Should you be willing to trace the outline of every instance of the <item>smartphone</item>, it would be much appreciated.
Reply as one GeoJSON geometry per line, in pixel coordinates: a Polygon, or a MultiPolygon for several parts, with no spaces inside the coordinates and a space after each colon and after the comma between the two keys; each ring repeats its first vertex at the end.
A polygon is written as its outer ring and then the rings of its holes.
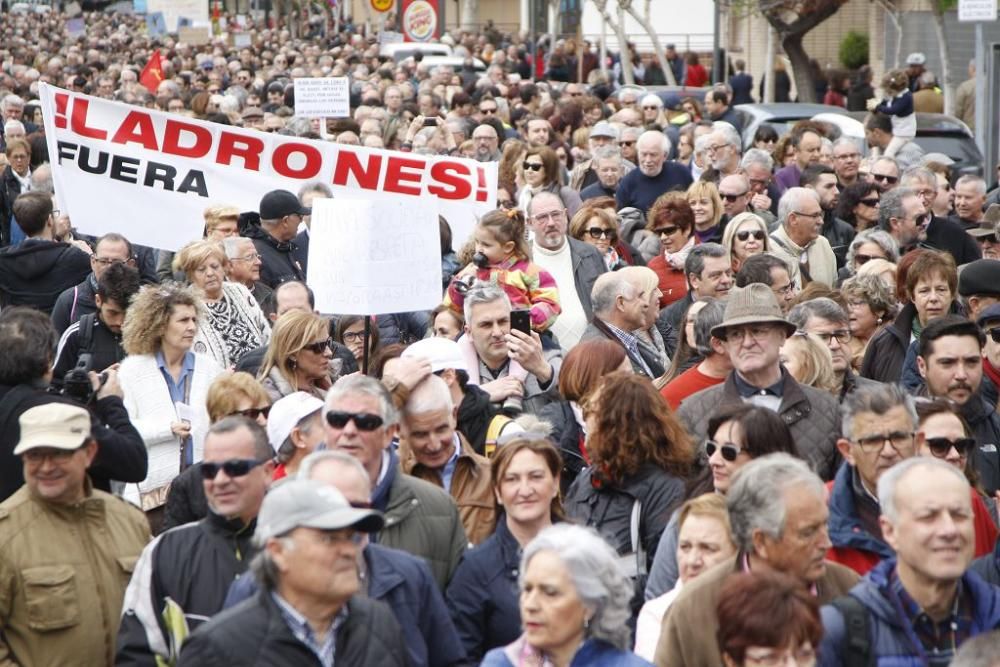
{"type": "Polygon", "coordinates": [[[424,127],[437,126],[438,122],[437,117],[426,117],[423,123],[424,127]]]}
{"type": "Polygon", "coordinates": [[[530,310],[524,309],[511,310],[511,329],[520,331],[530,337],[530,331],[531,325],[530,310]]]}

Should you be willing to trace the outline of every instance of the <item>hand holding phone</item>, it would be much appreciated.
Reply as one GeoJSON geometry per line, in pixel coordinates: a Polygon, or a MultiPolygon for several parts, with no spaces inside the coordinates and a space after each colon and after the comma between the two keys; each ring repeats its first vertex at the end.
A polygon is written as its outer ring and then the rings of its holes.
{"type": "Polygon", "coordinates": [[[531,323],[530,310],[526,309],[517,309],[511,311],[511,329],[520,331],[530,337],[531,323]]]}

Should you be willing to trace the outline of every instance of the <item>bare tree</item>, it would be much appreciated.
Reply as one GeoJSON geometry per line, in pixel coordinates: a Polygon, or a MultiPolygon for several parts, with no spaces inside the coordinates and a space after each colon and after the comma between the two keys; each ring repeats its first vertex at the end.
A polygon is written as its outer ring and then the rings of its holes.
{"type": "Polygon", "coordinates": [[[470,31],[475,30],[479,19],[479,0],[462,0],[460,20],[460,29],[470,31]]]}
{"type": "Polygon", "coordinates": [[[618,0],[620,7],[633,17],[650,37],[658,62],[666,77],[668,85],[679,85],[666,58],[657,33],[651,21],[651,0],[643,0],[643,11],[641,15],[636,8],[636,3],[631,0],[618,0]]]}
{"type": "Polygon", "coordinates": [[[874,0],[876,4],[882,8],[886,16],[893,25],[895,32],[895,37],[891,59],[891,65],[890,69],[897,69],[900,65],[903,29],[902,29],[901,10],[896,0],[874,0]]]}
{"type": "Polygon", "coordinates": [[[592,0],[606,24],[610,26],[616,35],[619,49],[620,65],[625,84],[634,86],[634,78],[627,38],[624,29],[624,10],[620,4],[616,5],[618,17],[617,21],[612,18],[608,10],[608,0],[592,0]]]}
{"type": "Polygon", "coordinates": [[[941,71],[939,79],[939,83],[943,92],[944,114],[954,114],[955,83],[952,74],[950,51],[945,31],[944,13],[953,8],[957,5],[956,0],[931,0],[933,21],[939,49],[939,55],[941,63],[941,71]]]}

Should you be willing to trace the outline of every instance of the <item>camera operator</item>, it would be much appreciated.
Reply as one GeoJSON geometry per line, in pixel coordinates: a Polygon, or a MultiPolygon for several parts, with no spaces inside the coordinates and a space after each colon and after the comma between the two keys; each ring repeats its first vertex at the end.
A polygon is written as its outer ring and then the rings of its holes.
{"type": "Polygon", "coordinates": [[[138,270],[123,263],[110,265],[101,275],[95,295],[96,312],[83,315],[79,320],[68,327],[61,337],[57,347],[52,380],[53,387],[80,401],[85,402],[91,391],[87,372],[93,369],[101,371],[115,365],[126,356],[121,343],[121,330],[127,306],[140,287],[140,276],[138,270]],[[79,370],[77,383],[65,384],[67,372],[79,370]],[[80,367],[80,361],[86,361],[83,355],[89,355],[89,363],[80,367]]]}
{"type": "MultiPolygon", "coordinates": [[[[12,451],[20,438],[19,418],[22,413],[35,406],[53,402],[80,404],[70,398],[46,392],[52,377],[51,370],[55,333],[49,317],[43,313],[26,307],[13,307],[0,312],[0,502],[9,497],[24,484],[22,467],[12,451]]],[[[116,368],[106,370],[106,379],[102,380],[97,373],[90,372],[93,396],[87,406],[91,411],[92,433],[98,445],[98,452],[88,472],[95,488],[110,491],[110,481],[139,482],[146,478],[148,461],[146,449],[139,434],[130,422],[124,406],[116,368]]]]}

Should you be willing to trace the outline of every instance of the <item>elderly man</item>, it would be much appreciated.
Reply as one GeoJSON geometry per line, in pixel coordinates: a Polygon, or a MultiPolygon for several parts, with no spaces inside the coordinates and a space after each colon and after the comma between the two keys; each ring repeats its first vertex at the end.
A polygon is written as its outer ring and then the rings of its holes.
{"type": "Polygon", "coordinates": [[[896,240],[902,254],[915,247],[922,238],[926,227],[928,217],[925,212],[923,204],[914,191],[908,188],[899,187],[883,194],[879,204],[879,226],[896,240]]]}
{"type": "Polygon", "coordinates": [[[831,299],[820,297],[803,302],[795,306],[788,314],[788,319],[797,326],[798,330],[815,336],[825,343],[830,351],[835,378],[840,389],[839,395],[841,402],[849,394],[860,387],[878,383],[856,375],[851,368],[851,351],[848,344],[851,339],[848,315],[841,306],[831,299]]]}
{"type": "Polygon", "coordinates": [[[742,155],[742,142],[739,134],[732,124],[720,121],[713,124],[713,130],[707,150],[713,168],[721,178],[735,174],[739,171],[742,155]]]}
{"type": "Polygon", "coordinates": [[[671,147],[670,141],[662,132],[648,131],[639,136],[637,145],[638,157],[638,168],[628,173],[620,182],[616,194],[617,209],[632,207],[647,211],[658,197],[667,191],[676,190],[685,190],[693,182],[690,172],[680,164],[667,160],[671,147]]]}
{"type": "Polygon", "coordinates": [[[536,414],[548,403],[558,399],[558,372],[562,361],[560,348],[544,349],[538,334],[531,332],[529,336],[511,327],[511,304],[505,293],[497,286],[485,284],[471,288],[465,297],[464,307],[465,323],[464,333],[471,341],[475,357],[469,365],[476,369],[470,373],[471,381],[487,392],[494,407],[498,408],[512,398],[522,403],[524,411],[536,414]],[[510,360],[516,360],[526,374],[523,378],[512,376],[510,369],[510,360]]]}
{"type": "Polygon", "coordinates": [[[848,248],[856,233],[854,227],[837,217],[834,213],[839,202],[840,188],[833,168],[822,164],[816,164],[808,167],[804,170],[800,179],[800,185],[816,192],[819,197],[821,207],[823,211],[823,224],[820,232],[829,242],[836,258],[838,270],[844,266],[848,248]]]}
{"type": "Polygon", "coordinates": [[[954,194],[955,210],[959,221],[966,231],[976,228],[984,219],[983,207],[986,196],[986,183],[981,177],[967,174],[959,178],[955,183],[954,194]]]}
{"type": "Polygon", "coordinates": [[[569,186],[575,190],[580,191],[597,182],[598,178],[595,161],[597,151],[605,146],[617,148],[619,139],[619,131],[609,123],[605,121],[600,121],[591,128],[588,138],[588,148],[591,158],[577,163],[570,174],[569,186]]]}
{"type": "Polygon", "coordinates": [[[933,214],[933,207],[937,194],[937,174],[923,167],[914,167],[903,173],[900,182],[901,187],[912,189],[921,201],[926,212],[931,214],[930,221],[926,226],[924,245],[937,250],[948,252],[954,257],[956,265],[960,266],[979,259],[982,251],[976,241],[969,235],[964,233],[965,227],[954,219],[933,214]]]}
{"type": "Polygon", "coordinates": [[[71,324],[79,321],[81,316],[98,311],[95,297],[100,279],[107,268],[113,264],[122,263],[135,267],[135,260],[131,244],[124,236],[113,232],[99,237],[95,245],[94,252],[90,257],[91,272],[83,282],[60,293],[52,309],[52,324],[60,336],[71,324]]]}
{"type": "Polygon", "coordinates": [[[618,185],[626,172],[632,170],[631,166],[626,165],[618,148],[611,146],[603,146],[594,151],[592,162],[592,169],[597,177],[595,181],[580,191],[580,197],[583,201],[599,197],[614,197],[617,191],[618,185]]]}
{"type": "Polygon", "coordinates": [[[86,409],[72,405],[51,403],[29,409],[20,416],[20,438],[13,453],[21,459],[25,485],[0,505],[0,583],[0,655],[7,664],[28,665],[59,664],[113,665],[114,649],[125,586],[125,576],[151,536],[145,516],[136,508],[92,486],[86,474],[99,449],[91,433],[91,419],[86,409]]]}
{"type": "Polygon", "coordinates": [[[476,127],[472,134],[472,138],[475,150],[474,159],[480,162],[499,162],[501,155],[499,148],[499,139],[496,129],[491,125],[487,123],[482,123],[476,127]]]}
{"type": "Polygon", "coordinates": [[[779,194],[783,194],[788,189],[799,186],[802,172],[807,166],[820,162],[822,138],[814,129],[807,129],[794,132],[790,135],[790,142],[795,150],[794,160],[791,164],[781,168],[775,173],[774,182],[778,186],[779,194]]]}
{"type": "Polygon", "coordinates": [[[833,154],[834,168],[839,186],[843,188],[858,182],[861,155],[858,145],[853,138],[842,137],[833,142],[833,154]]]}
{"type": "Polygon", "coordinates": [[[595,283],[591,298],[594,308],[594,317],[581,340],[608,339],[622,347],[635,373],[653,380],[660,377],[666,372],[661,364],[641,347],[634,331],[643,328],[652,296],[636,284],[628,280],[617,271],[601,275],[595,283]]]}
{"type": "MultiPolygon", "coordinates": [[[[866,140],[870,148],[883,152],[887,149],[889,144],[893,137],[892,118],[886,114],[873,112],[868,114],[865,120],[865,128],[866,140]]],[[[905,170],[914,166],[918,166],[924,154],[923,150],[916,142],[911,140],[905,143],[896,153],[894,157],[900,168],[905,170]]]]}
{"type": "Polygon", "coordinates": [[[783,313],[788,313],[798,292],[791,280],[791,274],[786,263],[777,257],[769,253],[760,253],[751,256],[744,261],[735,277],[735,284],[739,287],[745,287],[752,283],[760,283],[768,286],[778,302],[783,313]]]}
{"type": "Polygon", "coordinates": [[[241,237],[228,237],[222,240],[229,263],[226,269],[228,280],[241,284],[249,290],[258,304],[262,306],[274,291],[260,280],[262,261],[261,256],[257,251],[253,241],[249,238],[240,236],[241,237]]]}
{"type": "Polygon", "coordinates": [[[976,441],[976,447],[966,455],[978,474],[980,485],[991,496],[1000,488],[1000,415],[982,396],[983,365],[982,352],[985,337],[975,323],[957,315],[944,315],[930,321],[922,332],[917,345],[917,366],[925,386],[917,391],[921,395],[946,398],[958,406],[976,441]]]}
{"type": "Polygon", "coordinates": [[[695,442],[705,439],[708,418],[719,406],[741,403],[750,403],[776,411],[788,425],[801,454],[825,481],[833,478],[839,461],[835,445],[839,432],[837,420],[837,400],[827,392],[797,383],[780,363],[780,351],[785,339],[797,329],[784,318],[771,290],[767,286],[755,283],[743,288],[734,289],[727,302],[724,321],[712,330],[712,335],[723,341],[734,369],[722,384],[694,394],[683,403],[678,413],[695,442]]]}
{"type": "Polygon", "coordinates": [[[718,192],[723,204],[724,215],[719,227],[724,227],[736,216],[750,210],[750,200],[753,195],[750,189],[749,179],[743,172],[721,177],[718,186],[718,192]]]}
{"type": "Polygon", "coordinates": [[[568,219],[565,206],[558,195],[550,192],[541,192],[534,196],[529,204],[527,226],[533,234],[533,261],[553,276],[558,288],[562,311],[551,329],[565,352],[578,342],[593,315],[590,297],[594,283],[599,275],[607,271],[604,260],[598,250],[589,244],[567,236],[568,219]]]}
{"type": "Polygon", "coordinates": [[[377,531],[385,524],[381,512],[353,508],[337,489],[316,480],[294,480],[280,485],[268,494],[262,506],[255,542],[260,551],[251,565],[264,589],[253,599],[212,619],[190,637],[182,652],[179,664],[252,664],[264,661],[270,664],[333,665],[335,659],[346,664],[405,666],[409,663],[402,629],[387,604],[358,593],[361,589],[358,567],[361,533],[377,531]]]}
{"type": "Polygon", "coordinates": [[[240,416],[232,416],[213,424],[205,438],[204,459],[201,463],[202,483],[209,510],[205,519],[161,534],[145,548],[126,591],[115,665],[143,665],[175,660],[183,638],[176,637],[174,624],[183,619],[191,629],[221,610],[231,582],[245,570],[253,551],[251,544],[256,518],[273,473],[273,450],[262,427],[253,420],[240,416]]]}
{"type": "Polygon", "coordinates": [[[776,220],[776,207],[780,197],[779,191],[772,181],[773,160],[768,152],[755,148],[750,148],[744,154],[740,164],[740,170],[748,179],[750,194],[748,210],[760,216],[770,225],[776,220]]]}
{"type": "Polygon", "coordinates": [[[824,634],[819,653],[820,665],[834,667],[850,664],[922,664],[941,667],[950,664],[958,647],[968,638],[1000,627],[1000,591],[967,572],[973,556],[974,533],[970,486],[961,470],[934,457],[917,457],[896,464],[879,478],[877,489],[881,514],[879,521],[882,535],[898,556],[882,561],[851,589],[848,597],[822,607],[824,634]],[[858,637],[859,628],[867,629],[867,637],[858,637]]]}
{"type": "Polygon", "coordinates": [[[325,403],[325,441],[327,449],[344,452],[353,456],[366,468],[373,486],[371,505],[386,514],[386,527],[377,534],[378,543],[406,551],[427,561],[439,586],[444,589],[468,544],[456,506],[448,494],[439,487],[405,474],[399,468],[399,458],[391,446],[398,429],[398,413],[386,388],[375,379],[356,375],[341,378],[328,392],[325,403]]]}
{"type": "Polygon", "coordinates": [[[251,226],[247,233],[261,258],[260,280],[273,289],[281,283],[291,280],[305,281],[305,269],[294,254],[296,247],[292,242],[298,232],[298,228],[305,216],[311,215],[311,209],[302,205],[294,194],[285,190],[274,190],[264,195],[259,206],[261,222],[260,226],[251,226]]]}
{"type": "Polygon", "coordinates": [[[721,587],[731,573],[769,569],[784,573],[800,581],[822,605],[846,593],[859,579],[849,568],[824,560],[831,543],[827,531],[828,511],[824,484],[803,462],[785,454],[772,454],[749,462],[737,472],[726,496],[733,536],[740,553],[701,575],[684,587],[665,616],[655,658],[656,667],[703,667],[723,664],[716,639],[718,624],[716,605],[721,587]]]}
{"type": "Polygon", "coordinates": [[[820,234],[823,224],[823,212],[819,196],[813,189],[794,187],[787,190],[779,202],[779,218],[782,224],[771,233],[772,253],[784,261],[791,270],[793,282],[799,290],[811,281],[833,288],[837,278],[837,260],[828,240],[820,234]]]}
{"type": "Polygon", "coordinates": [[[901,172],[901,164],[894,158],[886,156],[882,156],[875,159],[871,164],[871,168],[865,177],[868,182],[876,184],[883,193],[887,192],[893,189],[898,185],[901,172]]]}
{"type": "Polygon", "coordinates": [[[489,461],[474,451],[468,441],[456,429],[456,408],[448,384],[441,378],[432,374],[420,381],[411,392],[401,411],[400,429],[401,439],[399,452],[401,468],[403,472],[441,487],[449,493],[457,506],[470,544],[477,545],[491,535],[495,526],[495,507],[489,461]]]}
{"type": "Polygon", "coordinates": [[[716,298],[725,298],[734,284],[731,259],[725,248],[717,243],[696,244],[685,260],[684,270],[687,287],[687,292],[683,298],[679,299],[660,312],[659,321],[668,323],[675,331],[683,331],[681,324],[683,317],[692,303],[709,297],[716,298]]]}
{"type": "Polygon", "coordinates": [[[273,404],[267,416],[267,438],[274,451],[277,464],[274,476],[276,480],[296,474],[304,460],[321,446],[325,435],[323,427],[323,402],[308,392],[298,391],[283,397],[273,404]]]}

